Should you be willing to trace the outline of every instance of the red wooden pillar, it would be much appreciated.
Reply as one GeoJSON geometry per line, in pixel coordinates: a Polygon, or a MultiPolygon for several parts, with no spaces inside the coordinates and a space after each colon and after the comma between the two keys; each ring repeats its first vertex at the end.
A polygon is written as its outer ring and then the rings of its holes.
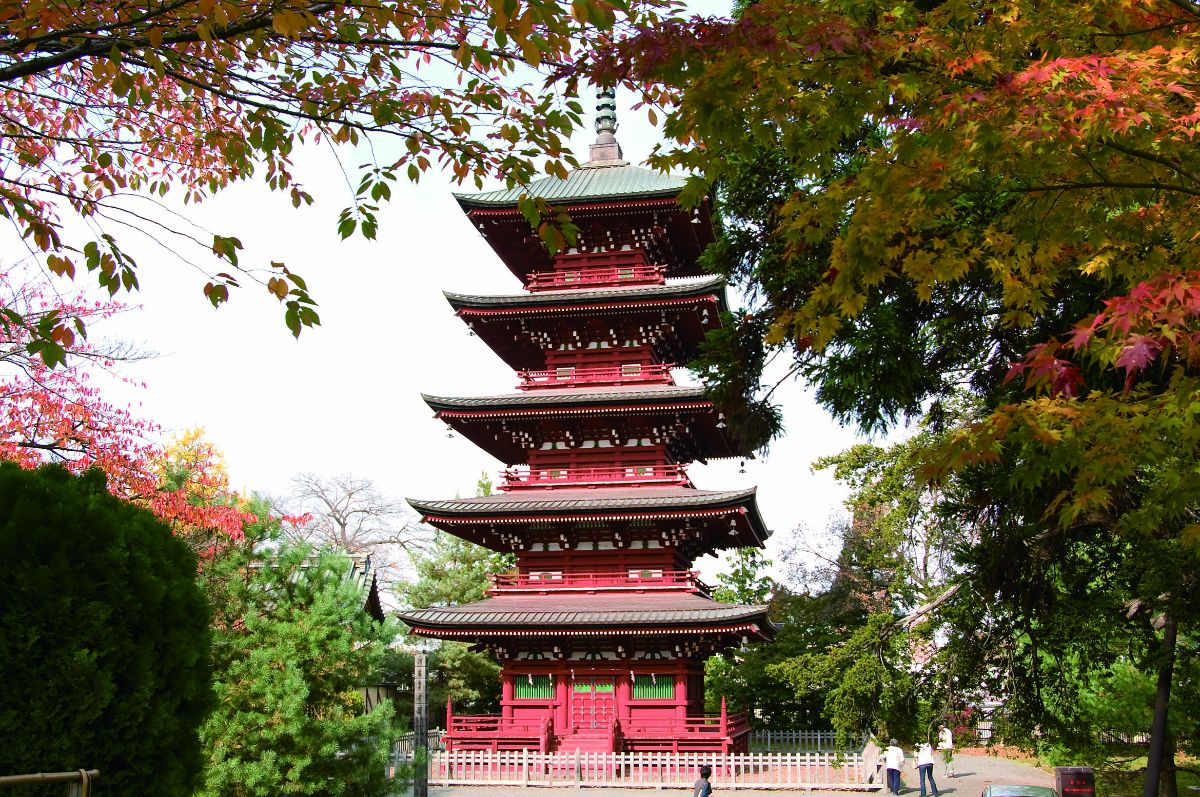
{"type": "Polygon", "coordinates": [[[511,719],[513,715],[513,707],[512,702],[514,698],[514,691],[513,680],[516,676],[509,667],[505,667],[502,677],[502,689],[501,716],[506,719],[511,719]]]}
{"type": "Polygon", "coordinates": [[[565,735],[569,729],[569,708],[570,686],[566,668],[564,664],[559,671],[554,672],[555,698],[555,732],[559,735],[565,735]]]}
{"type": "Polygon", "coordinates": [[[623,723],[629,719],[630,715],[630,704],[632,692],[632,674],[628,671],[617,673],[616,684],[617,718],[623,723]]]}
{"type": "Polygon", "coordinates": [[[723,695],[721,699],[720,716],[720,730],[722,742],[722,754],[728,754],[731,752],[731,741],[728,726],[728,716],[726,699],[723,695]]]}
{"type": "Polygon", "coordinates": [[[686,724],[688,708],[688,694],[686,660],[679,657],[676,661],[673,674],[674,684],[675,717],[681,727],[686,724]]]}

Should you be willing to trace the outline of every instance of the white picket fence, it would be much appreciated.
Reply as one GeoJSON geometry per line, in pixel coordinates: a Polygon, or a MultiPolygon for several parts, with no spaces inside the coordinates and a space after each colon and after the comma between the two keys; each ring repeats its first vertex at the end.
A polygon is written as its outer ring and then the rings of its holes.
{"type": "Polygon", "coordinates": [[[635,752],[631,753],[567,752],[544,754],[528,751],[463,751],[431,753],[428,782],[432,785],[486,785],[649,788],[686,788],[692,785],[702,764],[713,767],[713,780],[719,789],[785,789],[878,790],[880,786],[860,752],[754,753],[725,755],[706,753],[635,752]]]}
{"type": "MultiPolygon", "coordinates": [[[[400,736],[397,740],[394,749],[394,754],[410,754],[414,752],[415,748],[415,734],[410,732],[400,736]]],[[[427,734],[427,746],[430,751],[435,751],[444,749],[444,745],[443,738],[446,732],[441,729],[430,729],[427,734]]]]}
{"type": "Polygon", "coordinates": [[[833,731],[777,730],[762,729],[751,732],[750,744],[752,750],[764,752],[821,752],[830,751],[837,752],[836,735],[833,731]]]}

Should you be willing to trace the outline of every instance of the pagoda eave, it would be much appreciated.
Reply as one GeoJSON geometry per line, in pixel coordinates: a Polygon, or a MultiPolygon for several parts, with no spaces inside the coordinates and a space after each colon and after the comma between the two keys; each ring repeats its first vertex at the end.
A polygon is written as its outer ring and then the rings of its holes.
{"type": "Polygon", "coordinates": [[[629,439],[632,429],[658,429],[661,436],[686,419],[686,432],[679,432],[676,439],[686,446],[687,459],[702,461],[749,456],[750,452],[739,449],[725,432],[725,420],[699,387],[663,386],[655,388],[633,387],[598,390],[581,389],[528,391],[509,395],[459,398],[422,395],[437,417],[492,456],[509,465],[527,464],[530,451],[563,440],[605,439],[616,428],[629,439]]]}
{"type": "MultiPolygon", "coordinates": [[[[738,547],[763,548],[771,533],[763,524],[755,504],[717,509],[686,509],[656,512],[598,512],[574,514],[531,514],[451,515],[423,512],[421,521],[495,551],[512,552],[523,550],[538,541],[539,534],[555,540],[580,525],[598,522],[633,525],[646,522],[665,523],[676,521],[695,524],[692,541],[687,547],[699,553],[707,553],[738,547]]],[[[410,501],[418,511],[422,511],[417,503],[410,501]]]]}
{"type": "Polygon", "coordinates": [[[631,488],[614,495],[612,490],[546,490],[514,492],[505,495],[442,501],[407,500],[422,516],[423,522],[496,551],[514,552],[539,541],[542,536],[553,542],[581,525],[600,523],[618,524],[631,528],[640,524],[675,524],[682,528],[691,527],[691,543],[698,553],[738,547],[763,547],[771,534],[759,514],[754,489],[737,491],[703,491],[686,488],[631,488]]]}
{"type": "Polygon", "coordinates": [[[473,628],[414,625],[410,626],[410,633],[433,638],[463,638],[484,640],[489,638],[514,637],[542,638],[547,637],[586,637],[647,636],[657,637],[720,634],[740,634],[753,633],[766,642],[774,638],[768,622],[766,626],[756,623],[726,624],[728,625],[662,626],[609,626],[589,628],[511,628],[497,627],[473,628]]]}
{"type": "MultiPolygon", "coordinates": [[[[612,215],[614,211],[621,212],[649,209],[666,209],[682,211],[675,196],[669,193],[664,195],[656,196],[649,195],[637,197],[610,198],[605,201],[593,202],[563,201],[551,202],[556,211],[587,217],[612,215]]],[[[474,204],[462,197],[455,197],[470,219],[495,218],[529,223],[522,212],[515,204],[474,204]]]]}
{"type": "Polygon", "coordinates": [[[697,411],[708,412],[714,408],[711,401],[697,401],[633,405],[629,406],[593,405],[540,408],[504,408],[475,410],[455,409],[436,409],[436,417],[443,420],[450,419],[489,419],[556,416],[566,417],[583,415],[638,414],[697,411]]]}
{"type": "Polygon", "coordinates": [[[583,313],[612,312],[626,313],[642,309],[653,310],[669,308],[698,307],[703,304],[709,304],[719,311],[725,310],[726,305],[721,295],[714,293],[702,293],[678,298],[623,298],[615,295],[612,300],[596,301],[585,303],[551,303],[515,302],[508,305],[469,305],[447,295],[448,300],[456,309],[456,314],[463,318],[515,317],[528,318],[545,315],[567,315],[583,313]]]}
{"type": "MultiPolygon", "coordinates": [[[[707,333],[721,327],[727,306],[724,292],[706,281],[700,291],[655,290],[561,291],[541,294],[558,300],[554,293],[575,295],[565,302],[526,301],[532,295],[483,297],[447,293],[446,297],[456,313],[485,344],[514,369],[538,370],[550,367],[547,351],[562,343],[576,343],[571,335],[581,327],[588,329],[595,340],[612,346],[614,341],[635,340],[654,347],[658,361],[683,364],[695,358],[707,333]]],[[[613,348],[613,358],[622,356],[613,348]]]]}

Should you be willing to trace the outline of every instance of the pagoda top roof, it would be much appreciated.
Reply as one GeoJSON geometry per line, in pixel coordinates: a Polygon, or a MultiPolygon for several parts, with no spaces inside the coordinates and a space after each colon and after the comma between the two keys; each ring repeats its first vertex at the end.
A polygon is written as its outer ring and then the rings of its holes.
{"type": "Polygon", "coordinates": [[[685,631],[688,627],[743,624],[751,626],[770,637],[774,629],[767,617],[769,607],[720,604],[697,593],[605,594],[567,594],[557,595],[500,595],[462,606],[438,607],[400,612],[399,617],[410,626],[437,631],[443,629],[467,632],[515,627],[530,634],[549,629],[598,628],[654,629],[658,634],[667,629],[685,631]]]}
{"type": "Polygon", "coordinates": [[[556,407],[576,405],[615,404],[639,404],[649,402],[708,402],[704,388],[699,386],[653,385],[610,386],[600,390],[591,390],[578,388],[550,389],[489,396],[459,397],[445,397],[422,394],[422,397],[433,410],[516,409],[532,407],[556,407]]]}
{"type": "Polygon", "coordinates": [[[509,295],[484,295],[443,292],[447,300],[456,310],[483,308],[514,307],[536,307],[566,305],[576,305],[595,302],[616,303],[641,300],[686,298],[715,294],[724,310],[726,304],[724,279],[718,275],[701,279],[683,279],[659,285],[651,285],[573,290],[561,290],[509,295]]]}
{"type": "Polygon", "coordinates": [[[578,167],[569,173],[566,179],[555,177],[542,178],[527,185],[472,194],[454,194],[462,209],[515,207],[523,195],[544,199],[555,204],[575,204],[641,198],[672,197],[678,195],[686,183],[686,177],[672,175],[632,165],[624,161],[607,161],[578,167]]]}

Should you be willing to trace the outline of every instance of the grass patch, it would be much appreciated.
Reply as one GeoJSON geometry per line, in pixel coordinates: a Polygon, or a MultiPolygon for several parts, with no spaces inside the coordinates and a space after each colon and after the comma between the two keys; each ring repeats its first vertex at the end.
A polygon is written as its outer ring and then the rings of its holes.
{"type": "MultiPolygon", "coordinates": [[[[1096,767],[1097,797],[1138,797],[1142,792],[1145,768],[1147,764],[1147,757],[1140,757],[1111,760],[1104,765],[1096,767]]],[[[1177,755],[1177,766],[1182,767],[1176,772],[1179,797],[1195,797],[1200,794],[1200,775],[1193,771],[1184,771],[1183,767],[1193,770],[1197,769],[1198,761],[1177,755]]]]}

